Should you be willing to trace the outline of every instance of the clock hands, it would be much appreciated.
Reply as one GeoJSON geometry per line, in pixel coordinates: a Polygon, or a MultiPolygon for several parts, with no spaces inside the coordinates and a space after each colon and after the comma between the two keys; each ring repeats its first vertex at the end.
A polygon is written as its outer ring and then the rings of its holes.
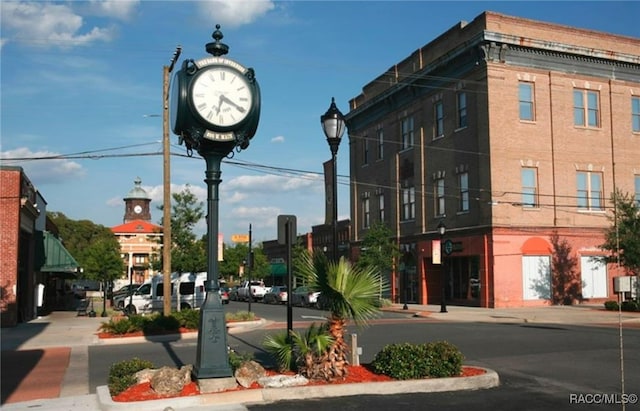
{"type": "Polygon", "coordinates": [[[220,95],[220,103],[218,106],[218,111],[219,113],[221,103],[224,102],[225,102],[234,107],[240,112],[243,113],[246,111],[245,108],[240,106],[226,97],[225,95],[220,95]]]}

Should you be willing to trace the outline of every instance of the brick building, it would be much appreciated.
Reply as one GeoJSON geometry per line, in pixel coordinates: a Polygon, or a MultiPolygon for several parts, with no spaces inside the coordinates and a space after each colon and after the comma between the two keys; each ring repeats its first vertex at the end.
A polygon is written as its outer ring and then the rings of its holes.
{"type": "Polygon", "coordinates": [[[468,23],[460,22],[364,86],[362,93],[351,100],[347,121],[350,145],[352,256],[357,259],[359,244],[371,223],[381,220],[393,229],[403,256],[390,279],[395,300],[425,304],[440,304],[443,287],[448,303],[492,307],[507,307],[549,304],[552,297],[552,264],[563,244],[575,266],[566,267],[573,278],[574,291],[565,302],[585,301],[594,302],[615,298],[611,277],[622,274],[616,266],[603,264],[601,245],[613,212],[609,196],[617,189],[640,198],[640,39],[627,37],[485,12],[468,23]],[[441,238],[436,227],[444,223],[442,264],[438,263],[441,238]]]}
{"type": "Polygon", "coordinates": [[[135,178],[134,186],[123,200],[125,208],[122,224],[111,228],[121,247],[121,255],[127,269],[127,273],[123,273],[123,278],[136,283],[141,283],[150,278],[153,274],[150,264],[154,258],[159,258],[162,246],[162,227],[151,222],[150,204],[151,200],[148,194],[142,187],[140,178],[135,178]],[[131,280],[128,275],[133,276],[131,280]]]}

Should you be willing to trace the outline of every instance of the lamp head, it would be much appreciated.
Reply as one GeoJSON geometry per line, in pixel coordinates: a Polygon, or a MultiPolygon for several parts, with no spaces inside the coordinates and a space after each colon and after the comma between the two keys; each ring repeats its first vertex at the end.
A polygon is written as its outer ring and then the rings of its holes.
{"type": "Polygon", "coordinates": [[[332,101],[329,108],[325,114],[321,116],[321,121],[324,133],[328,141],[335,140],[340,140],[344,132],[345,128],[345,121],[344,116],[337,107],[335,103],[335,100],[332,96],[332,101]]]}

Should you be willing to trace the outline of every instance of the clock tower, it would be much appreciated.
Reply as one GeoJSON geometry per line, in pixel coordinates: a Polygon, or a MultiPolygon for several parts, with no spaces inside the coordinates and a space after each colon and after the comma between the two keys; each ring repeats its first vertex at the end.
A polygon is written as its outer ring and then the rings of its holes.
{"type": "Polygon", "coordinates": [[[135,220],[151,221],[150,206],[151,199],[145,190],[141,186],[141,180],[138,176],[134,181],[134,187],[132,188],[124,199],[125,205],[125,212],[123,222],[126,223],[135,220]]]}

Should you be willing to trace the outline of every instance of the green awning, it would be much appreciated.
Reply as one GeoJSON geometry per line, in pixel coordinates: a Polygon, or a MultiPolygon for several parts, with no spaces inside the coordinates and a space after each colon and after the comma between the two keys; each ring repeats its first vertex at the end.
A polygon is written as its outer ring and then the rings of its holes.
{"type": "Polygon", "coordinates": [[[37,256],[35,260],[44,262],[39,271],[42,272],[71,272],[75,273],[79,266],[77,262],[60,241],[60,240],[48,231],[44,231],[42,238],[42,247],[36,247],[37,250],[44,253],[44,256],[37,256]]]}
{"type": "Polygon", "coordinates": [[[287,275],[287,271],[286,264],[282,263],[272,263],[270,269],[271,267],[270,272],[271,276],[285,276],[287,275]]]}

